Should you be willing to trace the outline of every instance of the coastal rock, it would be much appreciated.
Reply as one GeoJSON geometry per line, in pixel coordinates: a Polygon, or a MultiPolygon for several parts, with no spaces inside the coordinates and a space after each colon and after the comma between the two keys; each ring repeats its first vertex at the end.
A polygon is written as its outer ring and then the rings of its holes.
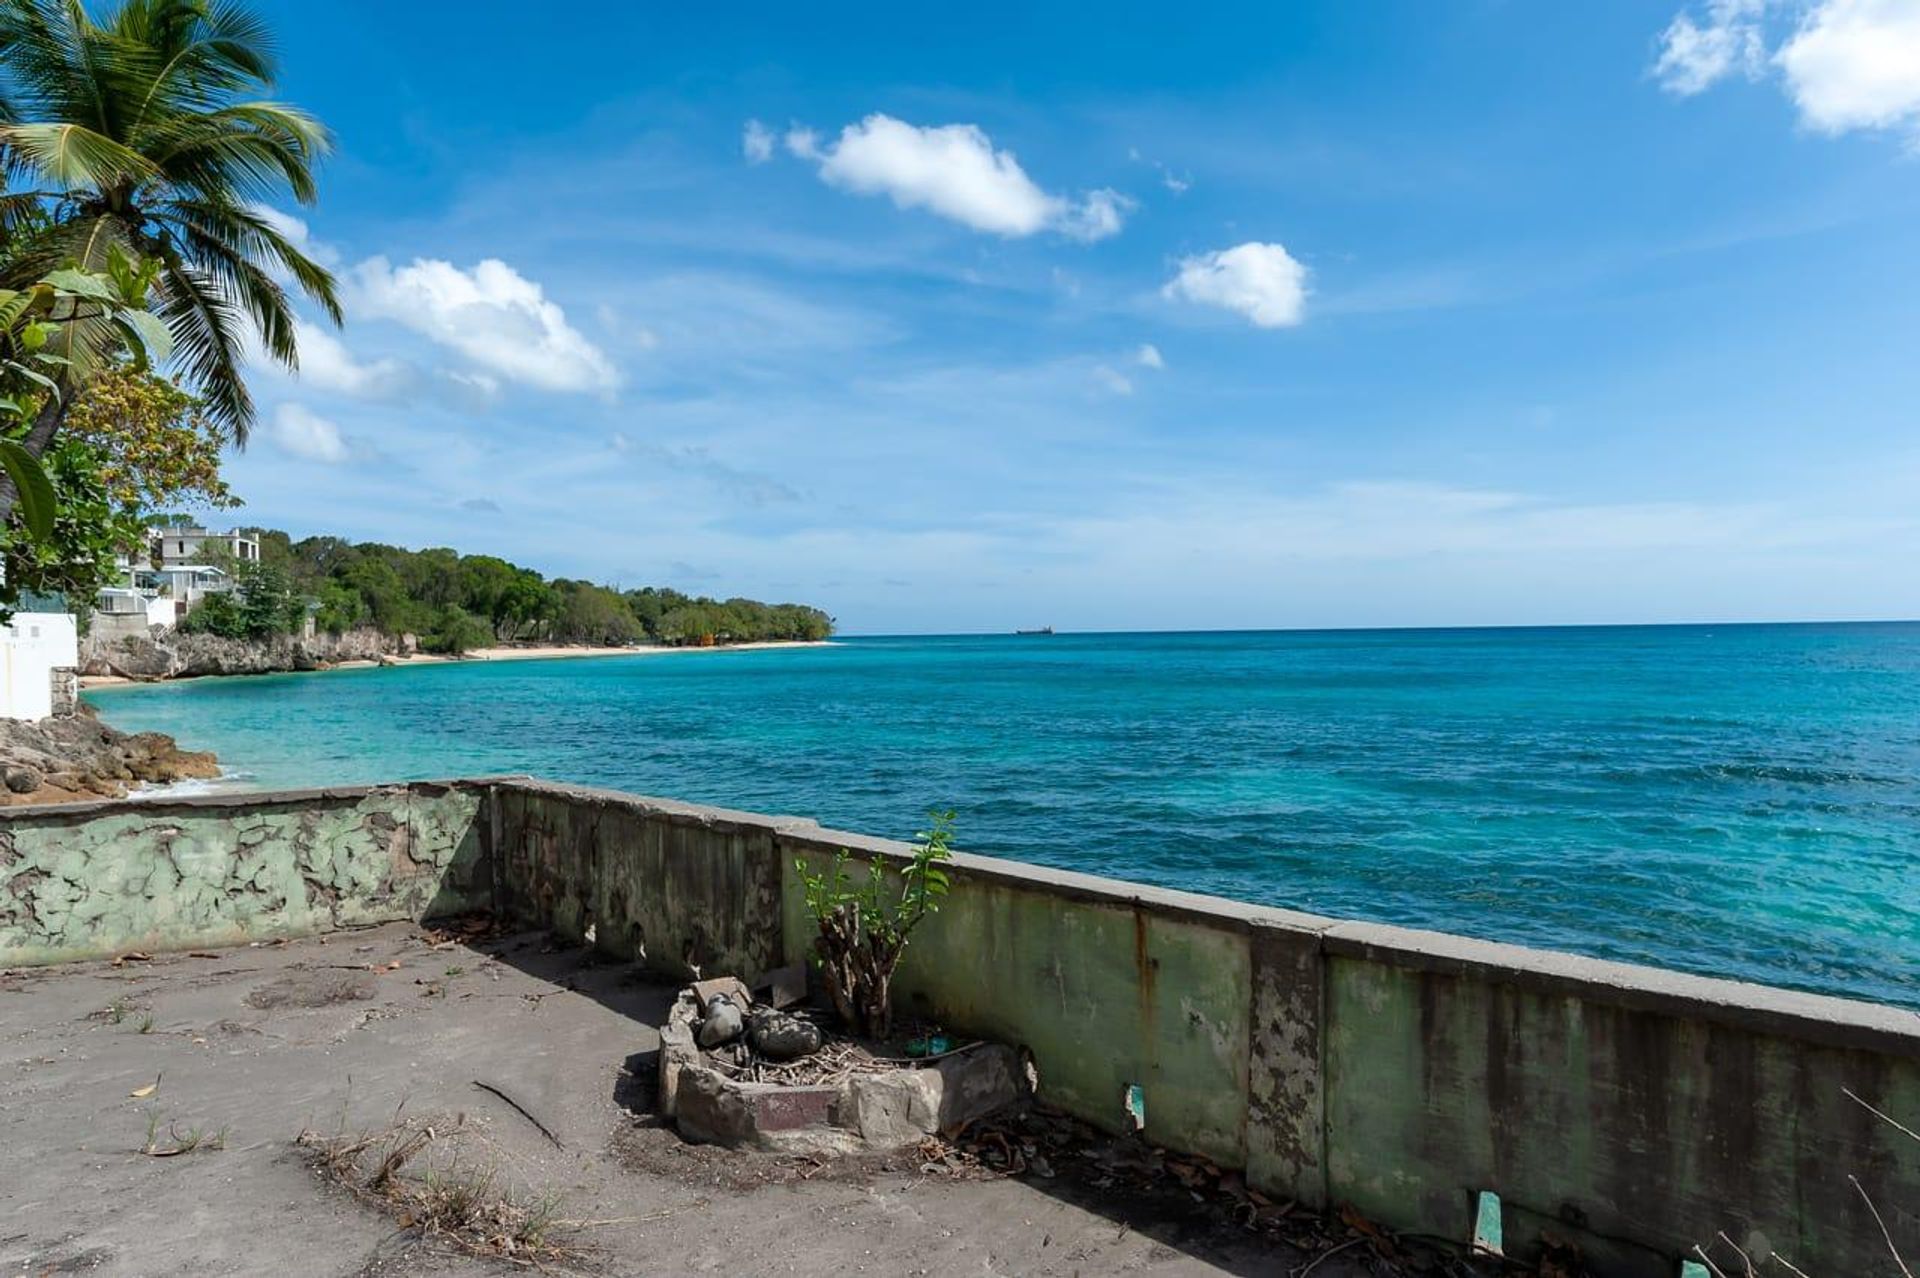
{"type": "Polygon", "coordinates": [[[156,626],[148,634],[106,637],[90,635],[81,641],[81,674],[144,680],[316,670],[347,662],[378,661],[393,649],[393,641],[376,629],[362,628],[339,634],[320,634],[310,638],[278,636],[263,640],[237,640],[202,634],[183,634],[156,626]]]}
{"type": "Polygon", "coordinates": [[[124,734],[101,722],[92,708],[83,704],[73,716],[32,722],[0,718],[0,805],[72,802],[125,795],[132,786],[218,777],[220,771],[212,753],[181,750],[173,738],[159,733],[124,734]]]}

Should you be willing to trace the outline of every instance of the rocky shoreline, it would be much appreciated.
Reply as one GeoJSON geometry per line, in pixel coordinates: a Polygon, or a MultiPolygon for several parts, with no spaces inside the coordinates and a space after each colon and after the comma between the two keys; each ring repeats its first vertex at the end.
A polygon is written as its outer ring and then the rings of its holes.
{"type": "Polygon", "coordinates": [[[124,733],[103,723],[92,708],[83,704],[75,714],[33,722],[0,718],[0,805],[68,803],[125,796],[136,784],[165,784],[192,779],[212,779],[221,774],[213,753],[181,750],[173,738],[161,733],[124,733]]]}
{"type": "Polygon", "coordinates": [[[88,636],[81,642],[80,673],[87,677],[114,677],[135,680],[162,680],[218,675],[241,675],[322,670],[341,664],[379,661],[396,650],[396,641],[376,629],[362,628],[339,634],[319,634],[311,638],[279,636],[264,640],[238,640],[203,634],[187,634],[157,629],[148,635],[88,636]]]}

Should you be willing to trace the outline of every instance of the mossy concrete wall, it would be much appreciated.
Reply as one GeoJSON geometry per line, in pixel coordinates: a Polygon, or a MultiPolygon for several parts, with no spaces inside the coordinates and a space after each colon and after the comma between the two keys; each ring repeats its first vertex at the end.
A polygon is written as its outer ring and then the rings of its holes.
{"type": "Polygon", "coordinates": [[[542,925],[575,942],[592,938],[600,950],[675,975],[761,972],[778,963],[781,875],[773,841],[780,819],[573,786],[501,784],[490,808],[491,844],[498,849],[497,902],[503,913],[542,925]]]}
{"type": "MultiPolygon", "coordinates": [[[[1908,1255],[1920,1252],[1920,1148],[1846,1094],[1920,1126],[1920,1016],[1905,1011],[1230,902],[960,854],[943,911],[916,935],[897,982],[899,1006],[1030,1050],[1045,1099],[1111,1130],[1126,1130],[1125,1090],[1142,1089],[1148,1140],[1244,1169],[1251,1185],[1319,1207],[1348,1202],[1393,1228],[1466,1240],[1478,1191],[1500,1194],[1510,1248],[1522,1251],[1545,1231],[1581,1244],[1601,1274],[1671,1278],[1680,1256],[1723,1231],[1753,1252],[1777,1251],[1812,1274],[1893,1274],[1883,1239],[1847,1176],[1859,1176],[1908,1255]]],[[[818,873],[839,850],[897,865],[907,846],[779,818],[510,781],[499,788],[502,899],[530,920],[552,919],[618,953],[635,953],[622,929],[637,924],[651,967],[753,975],[806,954],[811,936],[796,861],[818,873]]]]}
{"type": "Polygon", "coordinates": [[[1775,1251],[1810,1274],[1897,1275],[1879,1226],[1849,1175],[1868,1189],[1906,1256],[1920,1250],[1920,1144],[1871,1112],[1866,1104],[1920,1128],[1920,1016],[1900,1010],[1375,925],[1341,924],[1322,934],[1326,1195],[1411,1229],[1458,1234],[1476,1188],[1494,1188],[1503,1198],[1508,1239],[1550,1232],[1580,1240],[1602,1273],[1673,1274],[1673,1259],[1721,1232],[1762,1258],[1775,1251]]]}
{"type": "MultiPolygon", "coordinates": [[[[915,936],[898,983],[901,1006],[1031,1051],[1044,1098],[1113,1131],[1129,1128],[1125,1092],[1142,1089],[1148,1140],[1244,1169],[1250,1185],[1318,1207],[1349,1203],[1393,1228],[1465,1240],[1478,1191],[1499,1193],[1514,1249],[1549,1231],[1584,1246],[1598,1273],[1671,1278],[1683,1253],[1723,1231],[1753,1254],[1777,1252],[1810,1274],[1895,1274],[1883,1237],[1850,1177],[1872,1194],[1897,1245],[1920,1256],[1920,1145],[1874,1115],[1867,1104],[1920,1128],[1920,1015],[1901,1010],[1241,904],[962,854],[945,908],[915,936]]],[[[796,861],[822,868],[837,850],[896,866],[906,845],[821,829],[818,824],[513,779],[62,809],[12,809],[0,823],[0,965],[319,930],[484,905],[665,972],[752,975],[805,954],[811,937],[796,861]]]]}
{"type": "Polygon", "coordinates": [[[33,964],[313,934],[358,925],[484,908],[492,901],[479,819],[488,793],[481,787],[413,785],[256,796],[11,808],[0,819],[0,966],[33,964]]]}

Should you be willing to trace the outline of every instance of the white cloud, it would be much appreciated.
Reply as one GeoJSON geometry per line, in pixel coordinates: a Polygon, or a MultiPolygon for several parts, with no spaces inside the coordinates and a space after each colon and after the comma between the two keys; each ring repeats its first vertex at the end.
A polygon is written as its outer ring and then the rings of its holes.
{"type": "Polygon", "coordinates": [[[404,393],[414,379],[408,366],[392,358],[382,358],[366,363],[360,362],[342,342],[326,329],[296,320],[295,333],[299,358],[298,379],[304,384],[320,390],[340,393],[362,398],[387,398],[404,393]]]}
{"type": "Polygon", "coordinates": [[[775,145],[775,135],[760,121],[756,119],[746,122],[742,138],[742,150],[748,164],[763,164],[772,158],[775,145]]]}
{"type": "Polygon", "coordinates": [[[1915,0],[1826,0],[1808,13],[1794,35],[1779,50],[1773,59],[1781,69],[1804,121],[1828,133],[1920,124],[1920,3],[1915,0]]]}
{"type": "Polygon", "coordinates": [[[1758,21],[1765,0],[1713,0],[1706,8],[1704,25],[1695,21],[1693,15],[1684,11],[1676,15],[1662,36],[1660,56],[1652,71],[1666,89],[1681,96],[1695,95],[1735,72],[1757,79],[1765,65],[1764,37],[1758,21]]]}
{"type": "Polygon", "coordinates": [[[1155,370],[1163,370],[1165,366],[1165,361],[1156,346],[1150,343],[1140,345],[1135,355],[1135,362],[1143,367],[1155,370]]]}
{"type": "Polygon", "coordinates": [[[1248,242],[1228,249],[1185,258],[1176,277],[1163,288],[1164,295],[1238,312],[1263,329],[1298,325],[1304,317],[1307,269],[1277,243],[1248,242]]]}
{"type": "Polygon", "coordinates": [[[1653,73],[1667,90],[1683,96],[1696,94],[1737,73],[1755,81],[1774,70],[1807,126],[1833,135],[1857,129],[1920,128],[1920,0],[1711,0],[1696,20],[1695,11],[1680,11],[1665,30],[1653,73]],[[1775,48],[1768,50],[1770,27],[1790,26],[1775,48]]]}
{"type": "Polygon", "coordinates": [[[334,465],[347,460],[350,451],[338,425],[295,403],[283,403],[278,408],[270,426],[270,434],[274,442],[289,454],[308,460],[334,465]]]}
{"type": "Polygon", "coordinates": [[[972,124],[919,127],[877,112],[843,129],[834,143],[823,149],[814,131],[797,127],[788,133],[785,144],[793,155],[819,163],[819,174],[826,183],[861,195],[887,195],[902,209],[922,208],[976,230],[1016,239],[1049,230],[1087,242],[1117,234],[1132,203],[1115,191],[1099,188],[1076,200],[1046,192],[1030,178],[1010,151],[997,150],[986,133],[972,124]]]}
{"type": "Polygon", "coordinates": [[[486,259],[465,271],[444,260],[422,259],[396,269],[382,256],[362,261],[349,275],[349,310],[354,315],[388,319],[408,327],[461,354],[492,375],[549,390],[580,392],[613,390],[620,385],[620,374],[603,352],[570,325],[561,307],[545,297],[541,287],[498,259],[486,259]]]}
{"type": "Polygon", "coordinates": [[[1104,364],[1095,366],[1093,372],[1096,379],[1104,389],[1116,395],[1127,396],[1133,394],[1134,386],[1131,379],[1109,366],[1104,364]]]}

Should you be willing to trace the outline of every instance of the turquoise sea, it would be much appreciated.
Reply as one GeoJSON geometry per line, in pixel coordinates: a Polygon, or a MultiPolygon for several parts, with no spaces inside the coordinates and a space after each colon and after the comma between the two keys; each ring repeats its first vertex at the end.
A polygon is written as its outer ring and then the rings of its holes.
{"type": "Polygon", "coordinates": [[[248,784],[272,787],[517,772],[778,813],[868,832],[910,836],[931,805],[956,808],[965,848],[1247,900],[1920,1007],[1920,624],[864,638],[818,648],[468,664],[213,680],[97,690],[89,695],[112,723],[211,749],[248,784]]]}

